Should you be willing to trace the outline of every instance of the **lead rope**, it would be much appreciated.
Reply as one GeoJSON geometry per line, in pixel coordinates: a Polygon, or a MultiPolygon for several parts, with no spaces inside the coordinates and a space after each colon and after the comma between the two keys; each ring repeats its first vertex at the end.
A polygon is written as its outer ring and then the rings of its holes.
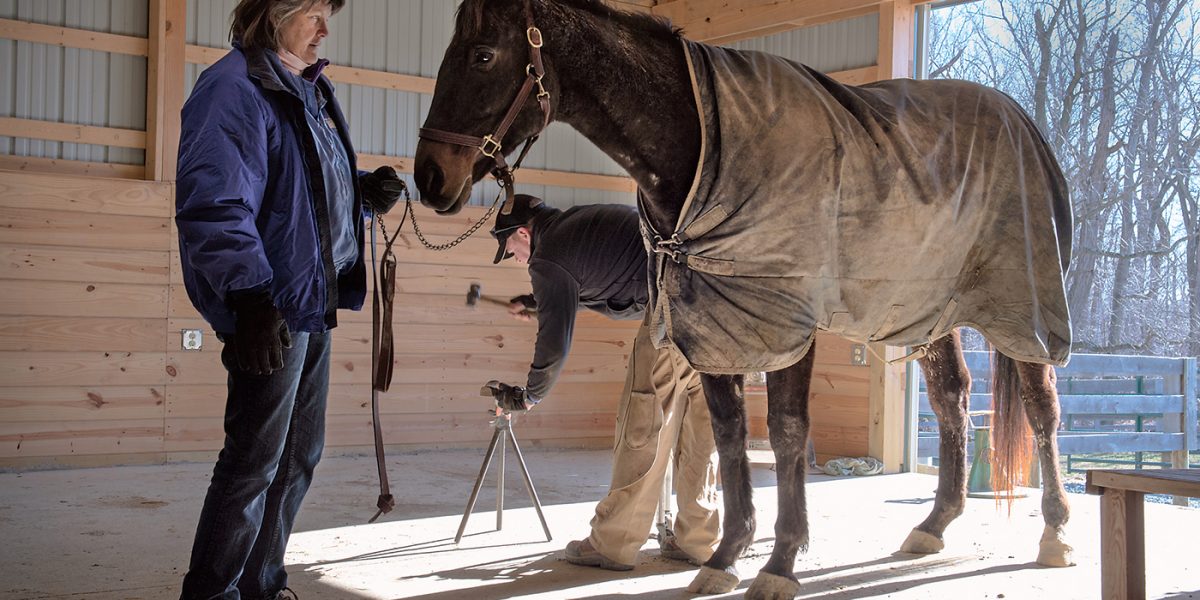
{"type": "MultiPolygon", "coordinates": [[[[394,358],[392,323],[392,312],[395,284],[395,268],[396,262],[392,247],[399,231],[389,238],[380,215],[372,213],[371,236],[371,253],[373,284],[372,331],[372,388],[371,395],[373,434],[380,489],[377,501],[377,512],[367,522],[373,524],[381,515],[391,511],[395,504],[386,472],[386,459],[380,421],[379,393],[390,388],[394,358]],[[376,221],[383,236],[385,243],[382,265],[377,264],[375,227],[376,221]]],[[[406,184],[403,189],[407,197],[408,193],[406,184]]]]}

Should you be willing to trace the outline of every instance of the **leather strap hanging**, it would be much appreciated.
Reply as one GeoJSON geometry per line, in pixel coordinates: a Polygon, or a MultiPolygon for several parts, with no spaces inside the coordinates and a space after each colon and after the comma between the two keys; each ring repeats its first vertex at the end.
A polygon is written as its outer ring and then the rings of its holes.
{"type": "MultiPolygon", "coordinates": [[[[373,287],[372,326],[372,390],[371,395],[373,434],[380,488],[375,515],[367,523],[373,523],[382,515],[391,511],[396,504],[391,492],[386,470],[386,460],[380,419],[379,394],[389,389],[393,374],[394,356],[393,332],[392,323],[397,259],[391,249],[399,233],[399,227],[392,236],[388,237],[382,218],[378,215],[373,215],[371,225],[371,248],[373,287]],[[377,264],[375,225],[377,221],[385,243],[382,261],[377,264]]],[[[405,214],[401,219],[401,225],[410,208],[410,203],[405,203],[405,214]]],[[[404,194],[409,195],[405,186],[404,194]]]]}

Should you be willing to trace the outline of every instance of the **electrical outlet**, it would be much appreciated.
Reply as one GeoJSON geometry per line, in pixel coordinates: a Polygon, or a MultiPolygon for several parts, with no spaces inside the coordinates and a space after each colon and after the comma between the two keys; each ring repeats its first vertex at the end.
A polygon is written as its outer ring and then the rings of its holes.
{"type": "Polygon", "coordinates": [[[202,331],[198,329],[184,329],[181,331],[182,343],[182,348],[185,350],[201,350],[203,341],[202,335],[202,331]]]}
{"type": "Polygon", "coordinates": [[[861,344],[853,344],[851,352],[851,361],[853,365],[864,366],[868,365],[867,350],[865,345],[861,344]]]}

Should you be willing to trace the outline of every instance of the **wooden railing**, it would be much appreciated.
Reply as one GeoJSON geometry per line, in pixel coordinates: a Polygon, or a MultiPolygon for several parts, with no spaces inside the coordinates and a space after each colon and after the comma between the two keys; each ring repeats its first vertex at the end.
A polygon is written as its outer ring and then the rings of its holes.
{"type": "MultiPolygon", "coordinates": [[[[1197,423],[1197,358],[1176,358],[1075,354],[1068,366],[1057,370],[1059,397],[1063,424],[1058,435],[1060,455],[1075,455],[1151,452],[1162,453],[1162,462],[1176,468],[1188,468],[1189,452],[1200,450],[1200,427],[1197,423]],[[1081,431],[1078,423],[1085,418],[1096,420],[1134,420],[1141,416],[1153,416],[1156,423],[1155,431],[1112,431],[1095,425],[1081,431]]],[[[964,352],[972,377],[971,412],[986,411],[991,408],[989,353],[981,351],[964,352]]],[[[922,384],[918,402],[918,460],[937,456],[938,448],[936,425],[922,384]]]]}

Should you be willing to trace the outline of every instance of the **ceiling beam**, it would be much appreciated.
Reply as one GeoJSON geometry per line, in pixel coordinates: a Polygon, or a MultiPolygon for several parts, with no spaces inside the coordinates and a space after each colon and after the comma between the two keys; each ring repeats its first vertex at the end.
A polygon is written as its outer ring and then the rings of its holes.
{"type": "Polygon", "coordinates": [[[651,13],[670,19],[675,26],[682,28],[689,39],[711,43],[729,43],[743,39],[860,16],[878,11],[881,0],[674,0],[656,5],[651,9],[651,13]]]}

